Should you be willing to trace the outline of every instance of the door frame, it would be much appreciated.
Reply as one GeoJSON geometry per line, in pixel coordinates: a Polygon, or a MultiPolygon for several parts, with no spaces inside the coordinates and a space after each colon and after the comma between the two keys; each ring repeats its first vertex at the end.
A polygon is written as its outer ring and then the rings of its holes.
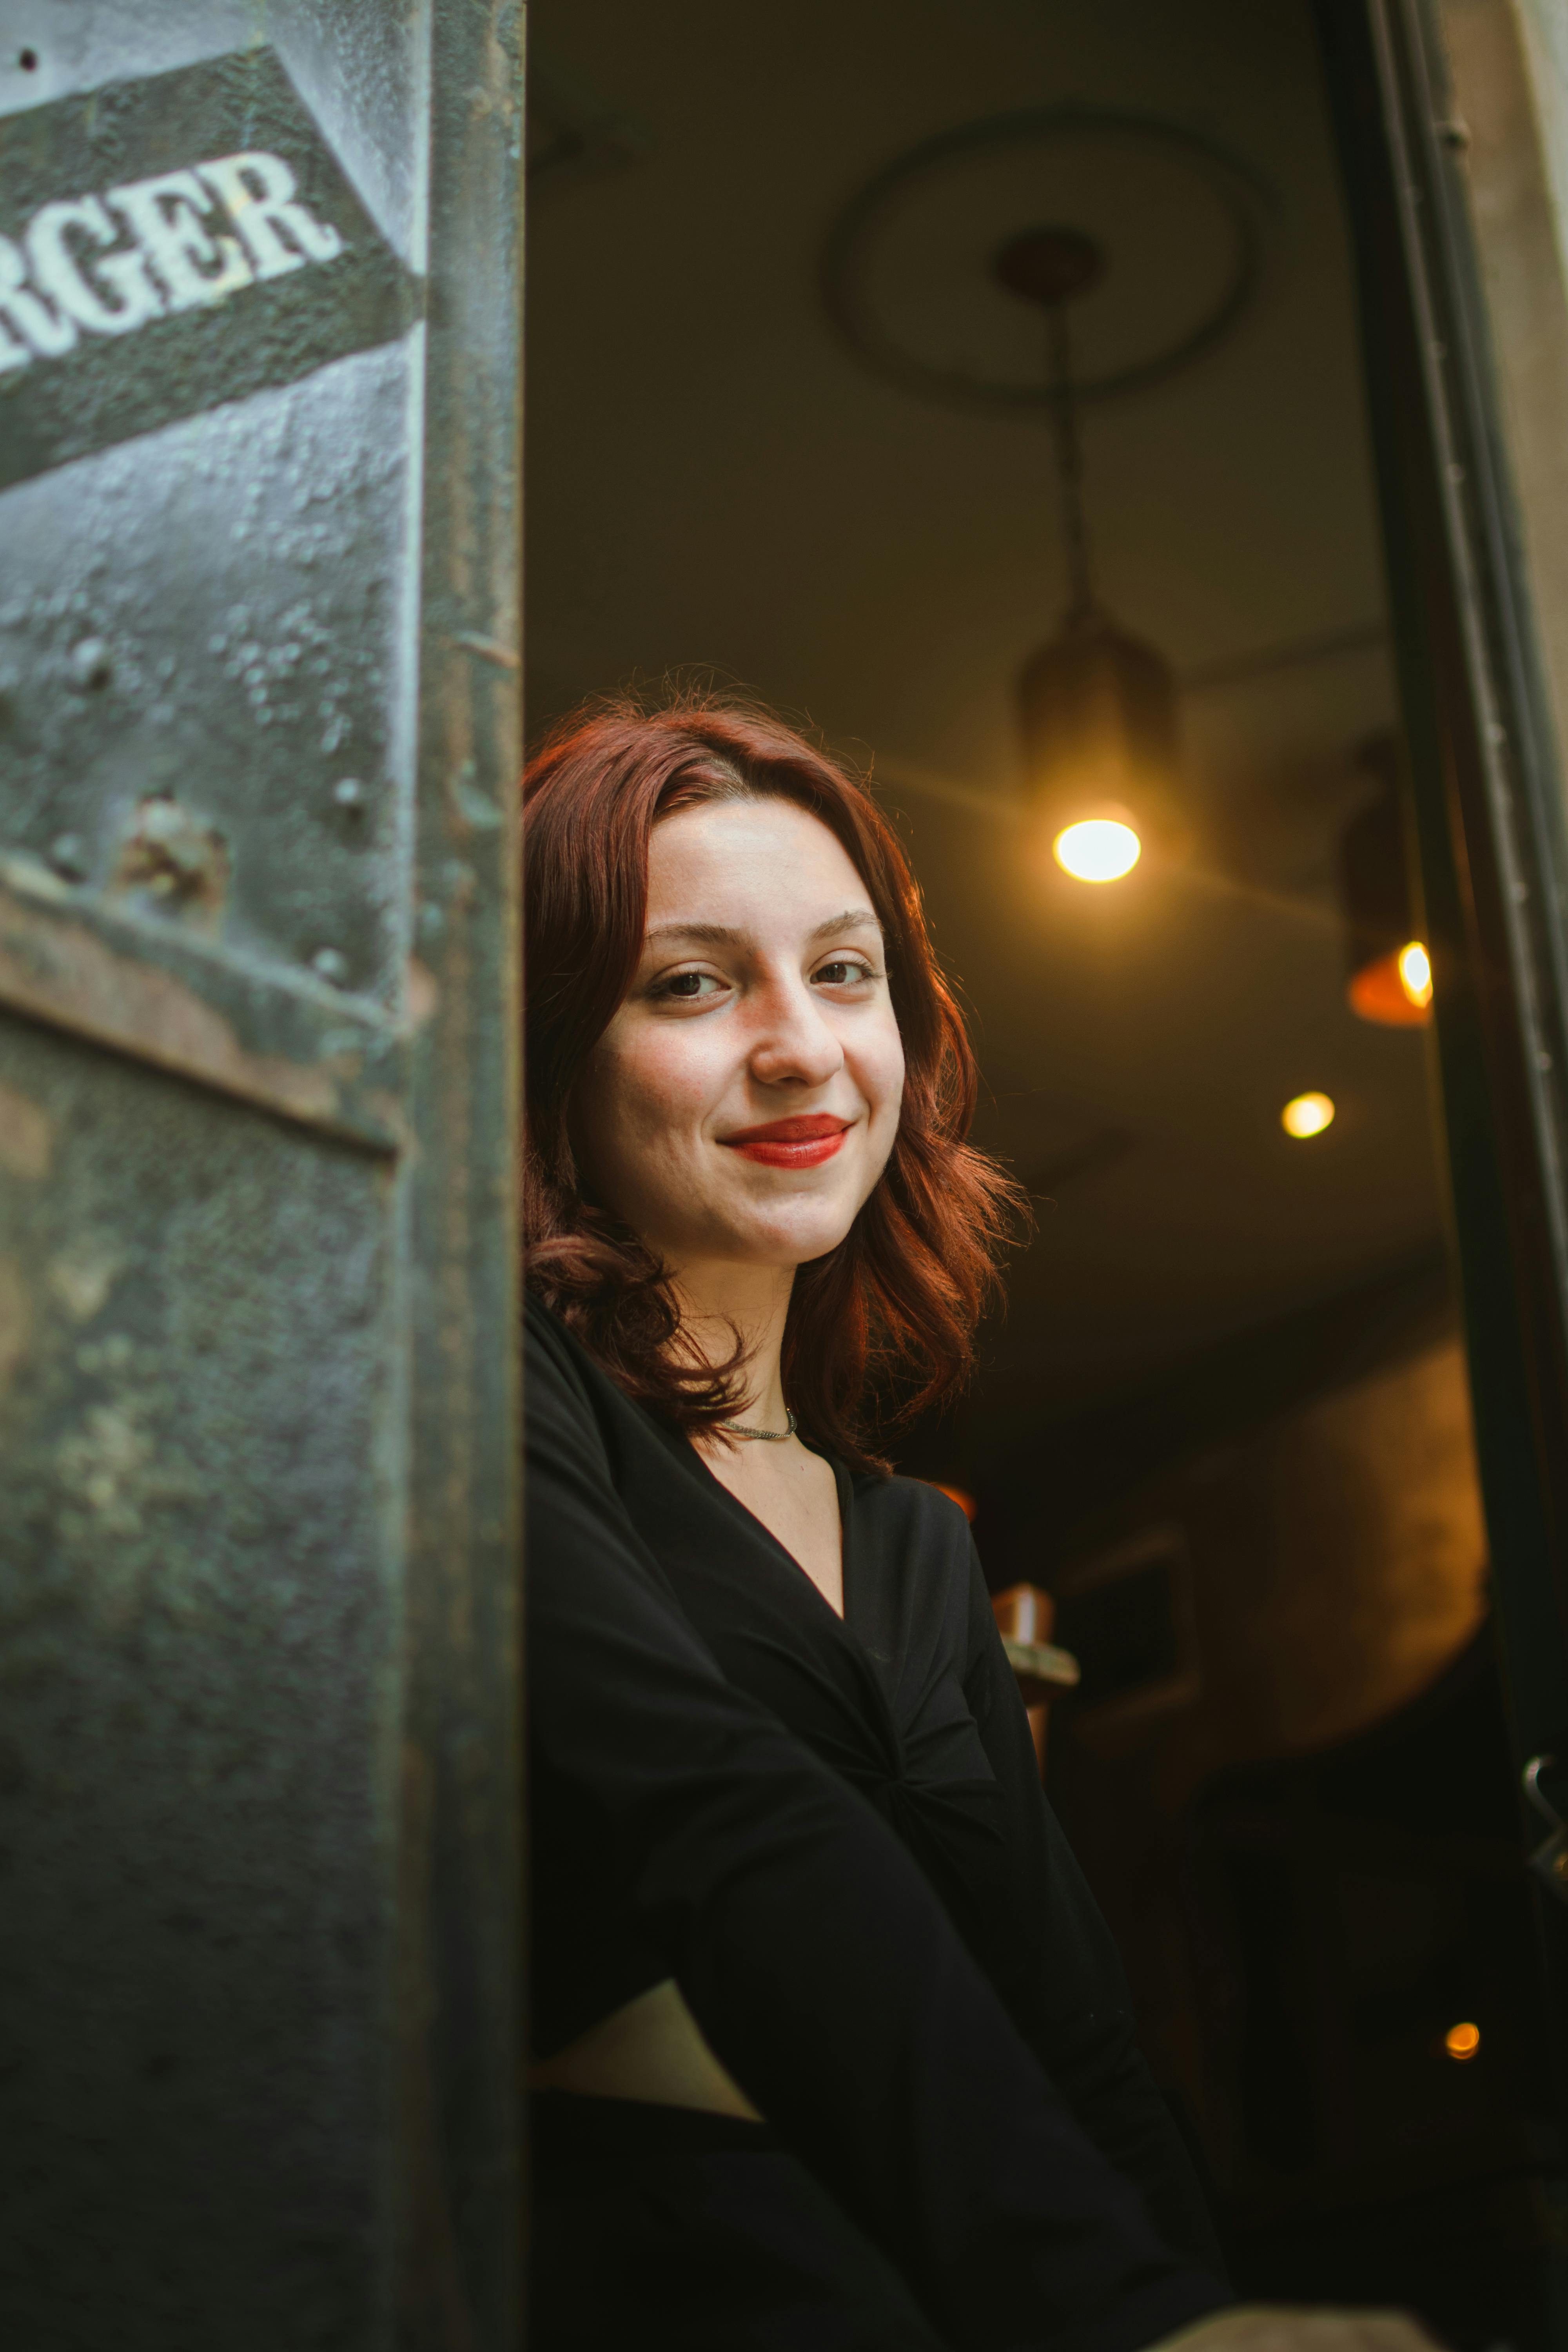
{"type": "MultiPolygon", "coordinates": [[[[1434,0],[1312,0],[1349,221],[1401,702],[1408,750],[1416,871],[1434,978],[1433,1073],[1489,1544],[1494,1619],[1518,1769],[1552,1756],[1568,1780],[1568,856],[1563,763],[1552,719],[1500,379],[1497,323],[1489,311],[1460,120],[1434,0]]],[[[1568,2016],[1568,1906],[1540,1887],[1536,1902],[1550,2018],[1568,2016]]],[[[1568,2116],[1568,2075],[1561,2034],[1551,2056],[1559,2126],[1568,2116]]],[[[1521,1794],[1521,1838],[1541,1835],[1521,1794]]]]}

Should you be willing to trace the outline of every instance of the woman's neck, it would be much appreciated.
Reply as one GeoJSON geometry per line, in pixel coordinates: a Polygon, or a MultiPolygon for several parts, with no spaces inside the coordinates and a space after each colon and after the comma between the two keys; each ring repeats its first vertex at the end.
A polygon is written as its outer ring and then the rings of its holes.
{"type": "Polygon", "coordinates": [[[738,1332],[748,1357],[742,1377],[742,1400],[734,1416],[771,1429],[784,1427],[787,1414],[781,1377],[782,1347],[794,1279],[794,1269],[717,1264],[680,1266],[672,1283],[686,1339],[710,1362],[721,1363],[731,1353],[738,1332]]]}

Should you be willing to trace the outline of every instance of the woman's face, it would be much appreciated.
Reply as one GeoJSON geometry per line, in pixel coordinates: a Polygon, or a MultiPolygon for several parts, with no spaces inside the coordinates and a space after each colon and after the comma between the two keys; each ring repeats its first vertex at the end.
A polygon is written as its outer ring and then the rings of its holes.
{"type": "Polygon", "coordinates": [[[886,1164],[897,1130],[905,1064],[889,992],[881,933],[865,885],[835,835],[809,812],[776,797],[703,803],[658,823],[650,844],[647,928],[641,961],[627,995],[593,1051],[569,1107],[569,1129],[579,1164],[595,1195],[633,1227],[676,1275],[709,1263],[791,1268],[827,1253],[843,1239],[886,1164]]]}

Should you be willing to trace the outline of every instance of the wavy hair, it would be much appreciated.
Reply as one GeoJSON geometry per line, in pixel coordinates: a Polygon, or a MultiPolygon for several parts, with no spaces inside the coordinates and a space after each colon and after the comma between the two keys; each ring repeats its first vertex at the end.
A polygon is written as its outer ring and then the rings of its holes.
{"type": "Polygon", "coordinates": [[[900,1423],[952,1396],[972,1370],[974,1327],[999,1287],[998,1263],[1026,1199],[998,1165],[968,1142],[978,1077],[963,1020],[931,952],[918,888],[894,830],[866,790],[806,738],[763,708],[735,698],[685,694],[652,708],[623,696],[587,705],[552,730],[523,776],[526,1098],[523,1207],[524,1278],[626,1393],[689,1432],[709,1428],[738,1410],[744,1348],[716,1367],[682,1348],[679,1316],[664,1268],[635,1233],[588,1195],[568,1140],[568,1105],[580,1072],[629,988],[643,950],[649,841],[656,824],[679,810],[719,799],[780,797],[811,812],[836,835],[864,882],[886,935],[889,989],[907,1064],[899,1131],[885,1170],[842,1244],[796,1274],[783,1345],[783,1387],[805,1434],[856,1469],[887,1470],[869,1446],[873,1416],[900,1423]]]}

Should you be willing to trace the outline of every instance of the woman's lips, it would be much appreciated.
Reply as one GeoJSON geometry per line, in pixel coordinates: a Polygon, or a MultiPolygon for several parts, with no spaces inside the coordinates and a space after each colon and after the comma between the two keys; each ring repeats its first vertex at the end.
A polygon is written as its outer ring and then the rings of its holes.
{"type": "Polygon", "coordinates": [[[816,1167],[832,1158],[840,1149],[850,1122],[827,1115],[807,1115],[761,1125],[721,1139],[726,1147],[760,1164],[794,1169],[816,1167]]]}

